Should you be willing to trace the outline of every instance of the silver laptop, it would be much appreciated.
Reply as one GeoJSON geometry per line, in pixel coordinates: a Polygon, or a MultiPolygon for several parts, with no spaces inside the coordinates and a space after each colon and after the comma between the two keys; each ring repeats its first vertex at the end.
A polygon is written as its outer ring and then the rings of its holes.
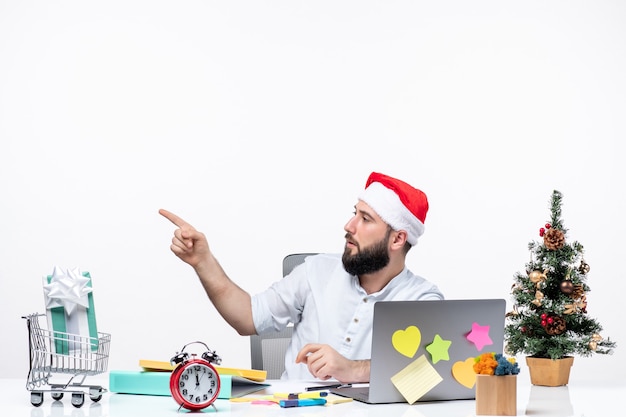
{"type": "Polygon", "coordinates": [[[474,358],[484,352],[503,353],[506,303],[504,299],[477,299],[470,300],[394,301],[377,302],[374,307],[370,378],[369,386],[363,386],[331,389],[333,393],[371,404],[408,402],[397,386],[401,386],[406,396],[406,386],[391,381],[405,368],[410,369],[417,362],[428,372],[427,391],[414,401],[430,401],[475,399],[474,376],[468,368],[474,358]]]}

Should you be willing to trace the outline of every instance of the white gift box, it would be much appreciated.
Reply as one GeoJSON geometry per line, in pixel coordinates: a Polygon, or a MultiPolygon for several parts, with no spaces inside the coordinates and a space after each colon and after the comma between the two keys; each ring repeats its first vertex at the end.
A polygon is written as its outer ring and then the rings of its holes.
{"type": "Polygon", "coordinates": [[[91,277],[88,272],[82,272],[77,268],[70,270],[64,270],[55,266],[52,275],[45,276],[43,284],[48,326],[53,335],[53,340],[50,347],[56,354],[71,354],[77,351],[98,350],[98,335],[93,296],[91,277]]]}

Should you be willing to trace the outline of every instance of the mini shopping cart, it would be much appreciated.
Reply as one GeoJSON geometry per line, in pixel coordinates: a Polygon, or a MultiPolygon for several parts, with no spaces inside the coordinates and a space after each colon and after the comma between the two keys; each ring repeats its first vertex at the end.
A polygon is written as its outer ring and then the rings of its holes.
{"type": "Polygon", "coordinates": [[[78,409],[84,404],[86,393],[94,403],[99,401],[107,390],[101,386],[83,384],[86,377],[102,373],[107,370],[111,335],[98,332],[98,337],[87,337],[74,334],[46,330],[39,325],[39,318],[47,315],[35,313],[24,317],[27,321],[29,337],[30,367],[26,387],[30,392],[31,404],[37,407],[44,403],[44,393],[49,392],[54,400],[61,400],[65,393],[71,393],[71,404],[78,409]],[[69,380],[65,383],[51,382],[55,374],[62,374],[69,375],[69,380]]]}

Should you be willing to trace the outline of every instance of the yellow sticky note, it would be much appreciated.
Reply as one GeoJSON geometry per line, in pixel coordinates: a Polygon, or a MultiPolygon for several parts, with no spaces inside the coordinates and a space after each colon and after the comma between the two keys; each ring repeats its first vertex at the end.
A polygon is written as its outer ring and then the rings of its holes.
{"type": "Polygon", "coordinates": [[[411,405],[443,380],[432,365],[427,361],[425,354],[421,356],[399,372],[390,378],[394,385],[407,401],[411,405]]]}
{"type": "Polygon", "coordinates": [[[343,403],[349,402],[353,401],[353,399],[348,397],[343,397],[338,395],[332,394],[328,394],[328,395],[324,397],[322,397],[326,399],[326,406],[343,403]]]}
{"type": "Polygon", "coordinates": [[[421,340],[421,331],[415,326],[410,326],[403,330],[401,329],[394,332],[392,336],[392,344],[397,351],[408,358],[413,358],[419,347],[421,340]]]}
{"type": "Polygon", "coordinates": [[[244,402],[265,401],[270,401],[276,403],[280,401],[271,395],[266,395],[268,396],[248,396],[232,398],[229,399],[230,402],[244,402]]]}

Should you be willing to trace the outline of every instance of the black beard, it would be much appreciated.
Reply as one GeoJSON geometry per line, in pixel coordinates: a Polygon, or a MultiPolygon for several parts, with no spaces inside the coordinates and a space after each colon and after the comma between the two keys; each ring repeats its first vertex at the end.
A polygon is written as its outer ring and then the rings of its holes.
{"type": "Polygon", "coordinates": [[[373,273],[382,269],[388,265],[390,260],[387,248],[388,237],[391,235],[389,230],[385,237],[381,240],[362,250],[358,249],[356,255],[351,255],[348,249],[346,248],[342,257],[342,261],[345,269],[349,274],[357,276],[373,273]]]}

